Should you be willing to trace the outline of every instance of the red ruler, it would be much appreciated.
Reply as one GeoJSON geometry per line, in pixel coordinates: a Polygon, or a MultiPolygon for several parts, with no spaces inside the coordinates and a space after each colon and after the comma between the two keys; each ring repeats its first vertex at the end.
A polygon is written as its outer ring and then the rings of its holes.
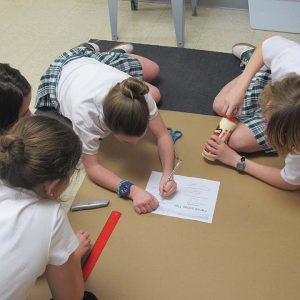
{"type": "Polygon", "coordinates": [[[112,211],[107,221],[97,239],[84,265],[82,270],[83,272],[83,278],[85,282],[86,282],[93,269],[109,238],[121,216],[121,213],[117,211],[112,211]]]}

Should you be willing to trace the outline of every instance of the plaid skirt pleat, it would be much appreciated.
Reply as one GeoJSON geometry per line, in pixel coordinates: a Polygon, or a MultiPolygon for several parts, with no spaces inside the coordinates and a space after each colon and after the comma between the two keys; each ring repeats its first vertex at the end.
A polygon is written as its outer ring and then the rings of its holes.
{"type": "Polygon", "coordinates": [[[247,126],[251,130],[257,141],[257,142],[266,153],[273,153],[277,151],[268,143],[265,134],[266,125],[263,119],[261,106],[260,105],[260,95],[266,85],[272,83],[271,76],[271,70],[265,70],[267,71],[258,72],[251,82],[245,95],[241,114],[238,118],[238,120],[247,126]]]}
{"type": "Polygon", "coordinates": [[[52,108],[59,111],[59,103],[57,97],[57,88],[63,66],[73,60],[84,57],[88,57],[93,58],[104,64],[108,65],[128,74],[129,75],[135,77],[141,81],[143,78],[142,66],[138,60],[126,54],[124,50],[120,49],[113,50],[109,52],[100,52],[94,49],[91,44],[86,43],[86,44],[76,47],[62,54],[56,59],[52,63],[41,78],[37,93],[35,104],[35,108],[38,109],[44,107],[52,108]]]}

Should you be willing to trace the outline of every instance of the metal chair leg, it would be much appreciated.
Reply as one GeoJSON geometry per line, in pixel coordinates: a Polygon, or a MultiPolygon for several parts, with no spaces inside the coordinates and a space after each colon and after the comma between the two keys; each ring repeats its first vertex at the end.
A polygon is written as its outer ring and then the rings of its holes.
{"type": "Polygon", "coordinates": [[[198,0],[191,0],[192,14],[192,16],[197,16],[197,8],[198,0]]]}
{"type": "Polygon", "coordinates": [[[110,20],[111,32],[112,36],[112,40],[115,41],[118,39],[117,32],[117,26],[118,8],[118,0],[108,0],[109,12],[110,20]]]}
{"type": "Polygon", "coordinates": [[[138,0],[131,0],[131,10],[135,11],[138,10],[138,0]]]}
{"type": "Polygon", "coordinates": [[[171,0],[172,5],[172,9],[174,25],[176,34],[177,46],[180,47],[184,47],[184,0],[171,0]]]}

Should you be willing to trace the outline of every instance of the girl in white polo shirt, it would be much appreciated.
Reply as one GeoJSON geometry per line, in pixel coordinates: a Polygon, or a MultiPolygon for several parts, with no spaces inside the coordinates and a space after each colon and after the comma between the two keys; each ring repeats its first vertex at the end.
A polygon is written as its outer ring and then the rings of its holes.
{"type": "Polygon", "coordinates": [[[233,133],[227,145],[216,138],[208,142],[208,147],[211,152],[211,156],[228,165],[236,168],[240,171],[244,171],[265,182],[279,188],[289,190],[296,190],[300,188],[300,61],[300,44],[279,36],[273,36],[265,39],[255,50],[243,73],[223,88],[215,100],[214,109],[220,115],[235,115],[240,122],[237,128],[233,133]],[[236,151],[241,152],[254,152],[258,151],[273,152],[277,151],[280,155],[286,155],[285,164],[282,170],[258,164],[239,155],[236,151]]]}
{"type": "Polygon", "coordinates": [[[117,192],[120,197],[127,197],[133,200],[134,209],[138,213],[148,213],[158,208],[158,200],[152,195],[128,180],[122,179],[100,163],[99,158],[99,152],[101,152],[101,140],[111,133],[120,141],[135,144],[144,137],[147,129],[151,131],[157,140],[158,150],[162,167],[162,177],[158,188],[163,196],[171,196],[176,190],[177,186],[175,180],[167,180],[173,168],[174,158],[174,147],[172,139],[163,121],[158,112],[156,105],[160,98],[159,91],[146,81],[154,79],[159,74],[159,67],[153,62],[137,55],[125,53],[123,49],[114,49],[109,52],[102,52],[93,44],[89,43],[72,49],[58,57],[50,66],[41,79],[37,95],[36,108],[40,111],[53,110],[67,118],[72,122],[73,128],[80,138],[83,144],[83,162],[88,175],[94,182],[104,187],[117,192]]]}
{"type": "Polygon", "coordinates": [[[58,120],[47,116],[40,115],[21,119],[11,128],[7,134],[0,136],[0,260],[0,300],[17,300],[26,299],[37,278],[45,273],[54,299],[70,299],[74,300],[91,299],[96,299],[95,297],[84,295],[84,286],[81,267],[81,259],[90,246],[89,234],[81,230],[75,235],[63,210],[57,200],[68,185],[70,177],[74,171],[81,154],[81,144],[79,139],[70,127],[58,120]]]}

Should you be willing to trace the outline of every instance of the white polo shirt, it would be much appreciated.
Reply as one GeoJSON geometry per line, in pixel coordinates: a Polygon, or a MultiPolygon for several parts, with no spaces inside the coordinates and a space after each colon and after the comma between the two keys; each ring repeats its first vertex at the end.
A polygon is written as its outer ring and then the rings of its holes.
{"type": "Polygon", "coordinates": [[[78,240],[72,229],[66,216],[59,203],[53,200],[38,199],[34,192],[23,189],[14,189],[6,185],[0,180],[0,257],[0,300],[15,300],[26,299],[37,278],[44,273],[45,269],[48,264],[55,265],[61,265],[65,263],[71,254],[75,251],[79,244],[78,240]]]}
{"type": "MultiPolygon", "coordinates": [[[[263,42],[262,46],[263,54],[263,58],[266,66],[270,67],[272,74],[272,81],[273,83],[282,79],[289,74],[294,73],[300,75],[300,44],[282,37],[278,36],[273,36],[263,42]]],[[[295,185],[300,185],[300,154],[294,153],[295,154],[289,153],[285,160],[285,167],[281,171],[281,175],[284,180],[289,183],[295,185]]]]}
{"type": "MultiPolygon", "coordinates": [[[[70,62],[63,67],[58,86],[58,99],[60,103],[61,113],[72,121],[74,130],[80,138],[83,144],[83,153],[93,155],[97,153],[100,146],[100,140],[106,137],[110,132],[104,121],[103,108],[103,102],[110,89],[120,82],[129,77],[126,73],[122,72],[117,69],[99,62],[95,59],[91,58],[80,58],[70,62]]],[[[145,97],[150,111],[149,120],[154,119],[158,112],[156,104],[149,92],[145,97]]]]}

